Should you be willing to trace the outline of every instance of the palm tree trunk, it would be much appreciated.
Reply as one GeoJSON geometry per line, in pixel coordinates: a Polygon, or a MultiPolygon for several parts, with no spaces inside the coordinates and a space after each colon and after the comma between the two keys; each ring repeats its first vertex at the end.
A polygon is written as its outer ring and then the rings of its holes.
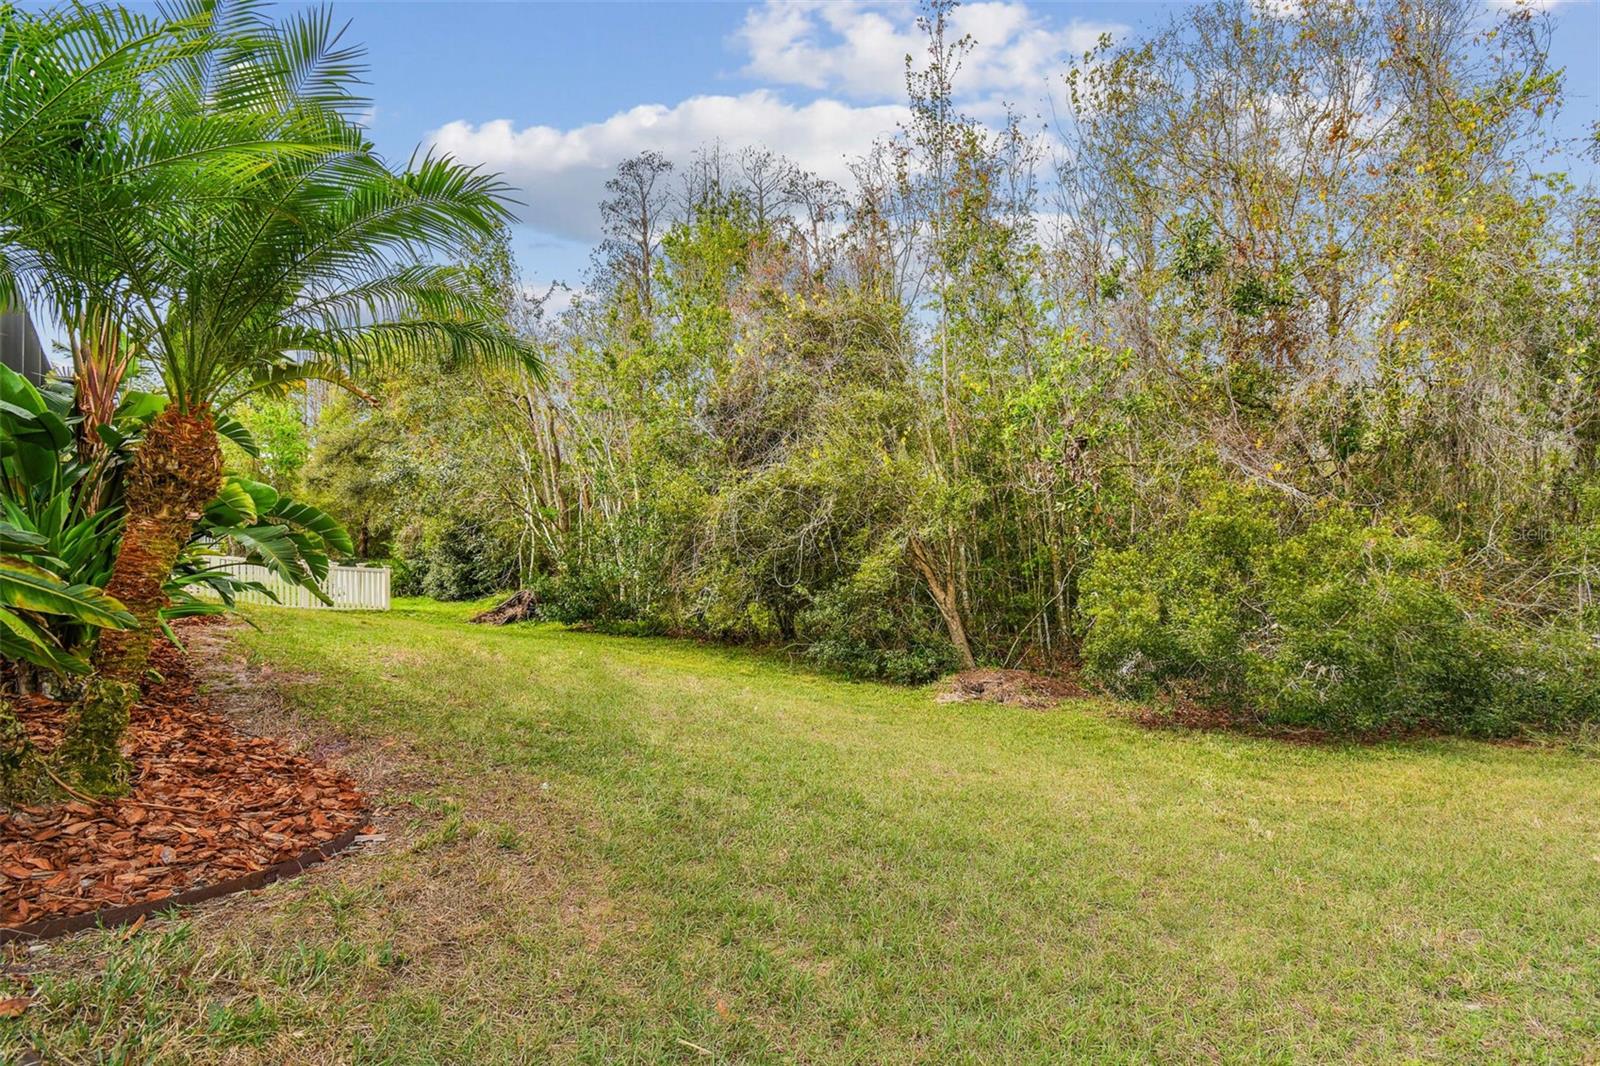
{"type": "Polygon", "coordinates": [[[136,629],[102,631],[93,660],[95,671],[70,718],[58,756],[64,770],[85,792],[112,793],[126,786],[129,767],[118,748],[148,663],[165,597],[163,588],[204,507],[218,492],[221,482],[221,454],[211,413],[203,408],[190,415],[169,404],[150,424],[126,478],[125,523],[121,545],[106,589],[139,621],[136,629]]]}

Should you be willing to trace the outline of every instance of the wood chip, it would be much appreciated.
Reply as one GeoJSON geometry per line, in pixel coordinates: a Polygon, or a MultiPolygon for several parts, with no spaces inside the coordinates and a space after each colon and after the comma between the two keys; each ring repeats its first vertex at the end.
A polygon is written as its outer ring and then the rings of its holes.
{"type": "MultiPolygon", "coordinates": [[[[0,809],[0,925],[8,926],[170,896],[211,879],[256,871],[301,853],[358,825],[365,828],[366,799],[347,776],[289,751],[273,740],[240,734],[198,691],[183,655],[164,642],[157,646],[152,663],[163,679],[134,706],[123,746],[135,768],[136,780],[128,795],[92,806],[75,800],[50,808],[0,809]]],[[[58,743],[68,706],[37,696],[13,697],[13,706],[35,744],[47,752],[58,743]]]]}

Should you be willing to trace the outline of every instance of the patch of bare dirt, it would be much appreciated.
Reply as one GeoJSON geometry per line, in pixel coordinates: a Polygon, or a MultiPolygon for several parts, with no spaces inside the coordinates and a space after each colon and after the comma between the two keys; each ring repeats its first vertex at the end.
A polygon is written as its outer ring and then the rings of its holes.
{"type": "Polygon", "coordinates": [[[223,623],[184,636],[189,661],[202,688],[235,727],[248,734],[266,736],[308,758],[327,762],[355,778],[365,792],[372,796],[395,785],[391,771],[398,775],[395,747],[405,747],[400,741],[387,737],[363,741],[330,729],[326,724],[307,721],[288,705],[283,689],[316,681],[316,675],[288,670],[265,663],[251,664],[232,639],[239,623],[223,623]]]}
{"type": "Polygon", "coordinates": [[[1054,677],[1017,669],[977,669],[958,673],[945,681],[936,699],[940,702],[984,701],[1033,709],[1048,709],[1065,701],[1089,695],[1077,681],[1063,677],[1054,677]]]}

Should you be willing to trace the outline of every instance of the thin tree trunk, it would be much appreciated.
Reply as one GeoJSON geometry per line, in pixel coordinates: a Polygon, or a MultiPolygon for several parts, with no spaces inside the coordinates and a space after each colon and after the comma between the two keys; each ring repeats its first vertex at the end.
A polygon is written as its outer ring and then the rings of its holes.
{"type": "Polygon", "coordinates": [[[913,536],[908,541],[908,553],[913,564],[923,577],[947,627],[948,635],[958,654],[963,669],[974,669],[976,664],[961,616],[958,593],[953,582],[942,576],[930,557],[926,546],[920,538],[913,536]]]}
{"type": "Polygon", "coordinates": [[[70,719],[58,755],[64,770],[85,791],[111,794],[127,786],[128,768],[119,744],[148,663],[165,597],[163,588],[204,507],[215,496],[221,485],[221,453],[210,411],[184,414],[173,405],[162,411],[149,426],[128,473],[125,494],[126,519],[122,541],[106,591],[120,601],[139,623],[135,629],[102,631],[93,660],[95,671],[70,719]]]}

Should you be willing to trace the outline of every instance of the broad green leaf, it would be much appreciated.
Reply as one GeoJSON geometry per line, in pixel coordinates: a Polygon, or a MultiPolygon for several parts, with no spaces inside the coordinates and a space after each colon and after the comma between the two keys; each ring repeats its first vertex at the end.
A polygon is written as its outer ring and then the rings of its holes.
{"type": "Polygon", "coordinates": [[[122,629],[135,627],[137,622],[118,601],[96,588],[84,585],[68,585],[44,569],[14,557],[0,557],[0,602],[20,610],[67,616],[89,625],[122,629]]]}
{"type": "Polygon", "coordinates": [[[354,544],[349,534],[339,522],[325,512],[313,506],[284,497],[263,517],[284,522],[316,533],[330,550],[340,554],[349,555],[354,553],[354,544]]]}
{"type": "Polygon", "coordinates": [[[205,516],[208,521],[218,526],[246,526],[254,524],[258,518],[258,512],[254,496],[244,488],[237,477],[229,476],[223,483],[216,497],[206,508],[205,516]]]}
{"type": "Polygon", "coordinates": [[[48,545],[48,539],[35,532],[21,529],[7,523],[0,523],[0,551],[19,552],[41,547],[48,545]]]}
{"type": "Polygon", "coordinates": [[[280,500],[280,495],[271,485],[235,475],[230,479],[238,484],[241,489],[250,495],[254,502],[256,515],[269,516],[280,500]]]}
{"type": "Polygon", "coordinates": [[[319,554],[307,557],[303,539],[283,525],[223,528],[213,531],[214,535],[232,539],[245,548],[249,557],[260,562],[285,579],[309,591],[324,603],[333,603],[320,586],[320,581],[326,576],[327,559],[319,554]]]}
{"type": "Polygon", "coordinates": [[[122,423],[130,422],[147,423],[166,407],[168,400],[164,395],[137,391],[129,391],[123,395],[114,415],[113,422],[122,423]]]}
{"type": "Polygon", "coordinates": [[[39,631],[24,618],[0,606],[0,629],[5,631],[4,639],[0,639],[7,656],[20,658],[45,668],[68,673],[83,673],[88,671],[88,663],[80,656],[69,653],[55,646],[39,631]]]}
{"type": "Polygon", "coordinates": [[[321,544],[321,540],[314,534],[290,530],[286,535],[296,545],[303,563],[318,583],[325,581],[328,576],[331,563],[321,544]]]}
{"type": "Polygon", "coordinates": [[[248,455],[252,457],[259,457],[259,446],[250,432],[241,422],[228,413],[217,414],[215,422],[217,432],[236,445],[248,455]]]}
{"type": "Polygon", "coordinates": [[[53,412],[47,410],[38,413],[35,418],[40,427],[48,434],[52,445],[59,450],[71,447],[75,442],[75,435],[64,419],[53,412]]]}
{"type": "Polygon", "coordinates": [[[226,527],[213,530],[213,536],[234,540],[244,549],[247,557],[260,562],[287,580],[301,584],[310,576],[302,560],[298,546],[290,537],[287,527],[279,525],[258,525],[249,527],[226,527]]]}
{"type": "Polygon", "coordinates": [[[10,408],[23,411],[28,414],[37,414],[48,409],[44,399],[35,386],[19,373],[0,364],[0,402],[10,408]]]}

